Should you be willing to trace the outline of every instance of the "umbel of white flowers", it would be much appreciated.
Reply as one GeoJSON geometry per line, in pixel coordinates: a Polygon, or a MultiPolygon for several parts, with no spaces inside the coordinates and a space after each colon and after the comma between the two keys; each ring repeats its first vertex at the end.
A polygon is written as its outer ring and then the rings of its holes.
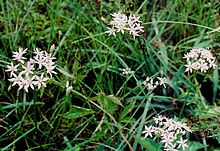
{"type": "Polygon", "coordinates": [[[164,150],[171,151],[177,151],[182,148],[182,150],[184,150],[188,147],[187,143],[187,139],[183,139],[186,132],[188,132],[192,133],[192,130],[184,123],[167,118],[164,116],[159,115],[158,117],[154,117],[155,126],[149,126],[149,127],[145,125],[145,130],[141,133],[145,134],[144,138],[148,137],[153,138],[155,141],[158,137],[160,139],[160,143],[162,143],[164,147],[164,150]]]}
{"type": "MultiPolygon", "coordinates": [[[[19,47],[18,52],[13,52],[13,59],[11,59],[16,61],[16,65],[15,66],[13,60],[10,65],[7,65],[7,70],[5,70],[5,71],[10,73],[10,77],[9,81],[12,82],[12,86],[18,85],[19,87],[18,91],[19,90],[24,89],[27,93],[29,87],[34,90],[34,87],[36,87],[40,90],[41,86],[46,87],[46,82],[51,78],[53,74],[57,74],[54,70],[56,67],[55,63],[53,60],[57,58],[51,56],[53,55],[44,51],[42,51],[38,48],[35,49],[33,58],[29,58],[29,60],[25,57],[24,56],[25,53],[26,55],[27,49],[20,48],[19,47]]],[[[54,45],[53,46],[52,44],[51,49],[53,49],[54,45]]]]}
{"type": "Polygon", "coordinates": [[[186,67],[186,68],[185,72],[189,71],[191,74],[193,71],[194,70],[200,70],[200,71],[205,73],[211,68],[215,68],[218,66],[214,63],[216,62],[215,56],[214,58],[212,54],[209,50],[202,48],[194,48],[189,51],[191,52],[186,53],[183,58],[185,58],[187,62],[186,67]]]}
{"type": "Polygon", "coordinates": [[[162,84],[165,89],[166,87],[166,85],[167,81],[165,77],[161,78],[162,77],[157,77],[157,80],[155,80],[149,77],[147,77],[145,81],[144,80],[143,84],[147,89],[148,91],[152,91],[160,85],[161,86],[162,84]]]}
{"type": "Polygon", "coordinates": [[[142,26],[141,25],[140,16],[137,16],[133,15],[133,14],[128,17],[124,14],[120,12],[116,13],[111,14],[113,18],[113,19],[110,23],[111,26],[112,24],[112,27],[107,27],[108,29],[107,33],[109,33],[109,35],[114,35],[116,38],[116,32],[121,32],[123,35],[125,31],[128,31],[130,35],[132,35],[135,40],[136,35],[137,36],[139,36],[140,33],[144,31],[144,27],[142,26]]]}

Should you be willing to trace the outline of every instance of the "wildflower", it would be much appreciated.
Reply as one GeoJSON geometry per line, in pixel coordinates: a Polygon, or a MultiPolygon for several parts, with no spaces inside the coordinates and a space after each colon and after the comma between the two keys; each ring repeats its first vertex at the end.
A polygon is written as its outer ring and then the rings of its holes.
{"type": "Polygon", "coordinates": [[[165,119],[163,116],[159,115],[157,116],[159,117],[153,117],[154,120],[156,124],[157,124],[163,121],[163,119],[165,119]]]}
{"type": "Polygon", "coordinates": [[[13,77],[11,76],[15,73],[13,72],[17,72],[17,69],[20,64],[18,64],[14,66],[13,62],[11,62],[11,65],[7,65],[7,67],[8,69],[4,71],[9,72],[10,72],[10,77],[13,77]]]}
{"type": "Polygon", "coordinates": [[[189,71],[191,74],[194,68],[195,70],[194,64],[193,64],[189,61],[187,65],[186,66],[185,64],[186,68],[185,72],[189,71]]]}
{"type": "Polygon", "coordinates": [[[141,133],[145,134],[145,138],[149,136],[152,137],[152,133],[155,131],[152,129],[152,126],[148,127],[145,125],[145,130],[141,133]]]}
{"type": "Polygon", "coordinates": [[[130,74],[134,74],[134,71],[131,70],[131,68],[126,68],[121,70],[123,71],[122,74],[126,75],[130,74]]]}
{"type": "MultiPolygon", "coordinates": [[[[45,72],[50,75],[50,78],[52,77],[52,74],[57,74],[54,70],[56,67],[55,63],[53,60],[57,58],[51,56],[53,55],[44,51],[42,51],[38,48],[35,49],[33,53],[36,54],[26,62],[25,61],[26,58],[22,56],[26,53],[27,48],[24,50],[20,47],[18,52],[13,52],[13,60],[16,60],[22,63],[22,68],[19,70],[18,68],[19,64],[15,66],[14,65],[12,61],[10,65],[6,66],[8,67],[7,72],[11,72],[10,75],[13,78],[7,79],[11,82],[13,82],[12,86],[18,85],[20,90],[23,88],[27,93],[29,88],[30,87],[33,91],[36,85],[39,90],[41,86],[46,87],[46,81],[50,79],[46,75],[45,76],[45,72]],[[35,66],[37,63],[38,67],[39,68],[34,68],[37,66],[35,66]],[[18,72],[20,73],[15,73],[18,72]]],[[[52,50],[54,46],[53,45],[52,50]]]]}
{"type": "Polygon", "coordinates": [[[111,26],[112,24],[112,28],[107,27],[108,29],[107,33],[109,33],[109,35],[113,35],[116,36],[115,32],[121,32],[123,34],[126,32],[124,31],[129,31],[129,34],[132,35],[133,35],[134,40],[137,35],[138,37],[140,33],[144,31],[143,28],[145,27],[141,26],[140,16],[131,15],[128,17],[124,14],[120,12],[117,13],[114,13],[110,15],[114,18],[113,19],[110,23],[111,26]]]}
{"type": "Polygon", "coordinates": [[[35,78],[36,81],[34,81],[34,85],[37,85],[38,87],[39,90],[42,85],[45,87],[46,87],[46,83],[45,82],[50,78],[44,77],[44,76],[43,72],[40,77],[36,75],[35,78]]]}
{"type": "Polygon", "coordinates": [[[36,48],[34,53],[36,54],[34,57],[34,63],[38,64],[39,66],[39,68],[40,70],[45,62],[45,56],[43,51],[38,51],[41,49],[36,48]]]}
{"type": "Polygon", "coordinates": [[[155,141],[156,138],[160,138],[160,141],[163,145],[165,150],[171,151],[170,150],[176,151],[180,148],[184,149],[183,150],[188,147],[187,142],[187,140],[183,140],[182,137],[183,136],[184,136],[186,132],[192,132],[192,130],[184,123],[167,118],[164,116],[158,115],[158,117],[154,117],[155,124],[157,125],[156,127],[152,126],[152,125],[148,127],[145,124],[145,130],[141,133],[144,133],[146,138],[148,136],[152,138],[153,137],[155,141]],[[178,143],[178,147],[176,147],[177,145],[178,143]]]}
{"type": "Polygon", "coordinates": [[[201,72],[205,72],[209,69],[208,65],[209,64],[203,61],[202,61],[198,63],[197,67],[198,71],[200,69],[201,72]]]}
{"type": "Polygon", "coordinates": [[[22,56],[26,53],[27,49],[26,47],[26,49],[20,48],[19,47],[18,52],[13,52],[13,60],[15,60],[22,63],[23,65],[25,58],[26,60],[26,58],[22,56]]]}
{"type": "Polygon", "coordinates": [[[178,148],[182,148],[184,150],[188,147],[187,142],[186,144],[187,140],[188,139],[184,140],[183,140],[182,136],[179,141],[176,142],[179,144],[178,148]]]}
{"type": "Polygon", "coordinates": [[[135,38],[135,36],[139,36],[139,33],[145,31],[142,29],[143,27],[139,25],[141,24],[133,24],[135,25],[131,25],[129,28],[130,31],[129,32],[130,35],[133,35],[134,40],[135,38]]]}
{"type": "Polygon", "coordinates": [[[166,148],[171,145],[172,145],[173,140],[174,141],[170,135],[168,133],[166,136],[162,137],[162,138],[161,142],[164,143],[164,147],[166,148]]]}
{"type": "Polygon", "coordinates": [[[157,88],[158,85],[162,85],[166,88],[165,84],[167,83],[165,76],[164,78],[157,77],[158,80],[159,78],[159,81],[154,82],[154,79],[152,79],[148,77],[147,77],[145,81],[143,83],[144,87],[145,85],[149,91],[153,91],[156,87],[157,88]]]}
{"type": "Polygon", "coordinates": [[[162,78],[158,77],[157,78],[159,81],[159,85],[163,85],[164,87],[165,89],[166,87],[166,85],[164,85],[168,82],[167,81],[165,77],[162,78]]]}
{"type": "Polygon", "coordinates": [[[178,151],[178,149],[176,149],[176,144],[171,144],[167,146],[168,147],[163,150],[167,151],[178,151]]]}
{"type": "Polygon", "coordinates": [[[55,68],[56,67],[49,63],[47,64],[45,64],[46,70],[48,71],[46,71],[50,76],[51,78],[52,76],[52,74],[56,74],[58,73],[54,71],[55,68]]]}
{"type": "Polygon", "coordinates": [[[19,75],[13,74],[13,78],[9,79],[7,79],[11,82],[13,82],[12,86],[15,86],[16,84],[20,85],[21,81],[22,78],[20,74],[19,75]]]}
{"type": "Polygon", "coordinates": [[[23,71],[20,72],[20,74],[25,74],[25,76],[28,76],[30,74],[35,74],[33,73],[34,67],[34,65],[30,63],[32,62],[28,61],[25,67],[25,65],[22,65],[23,71]]]}
{"type": "Polygon", "coordinates": [[[115,34],[116,31],[113,26],[112,28],[107,27],[108,29],[107,34],[108,32],[110,37],[110,35],[114,35],[116,38],[116,32],[115,34]]]}
{"type": "Polygon", "coordinates": [[[214,69],[218,66],[215,64],[215,60],[210,60],[209,63],[209,68],[212,68],[214,69]]]}
{"type": "Polygon", "coordinates": [[[211,68],[215,69],[214,68],[218,66],[215,63],[215,59],[209,50],[202,48],[193,48],[190,52],[186,53],[183,58],[187,59],[186,69],[185,72],[189,71],[191,74],[193,71],[194,70],[200,70],[200,71],[205,73],[211,68]]]}
{"type": "Polygon", "coordinates": [[[38,58],[37,59],[44,56],[44,52],[42,50],[41,52],[39,48],[35,48],[34,52],[32,52],[36,55],[35,56],[34,58],[38,58]]]}
{"type": "Polygon", "coordinates": [[[19,90],[23,88],[24,88],[25,91],[28,92],[28,88],[31,87],[31,89],[35,90],[34,89],[34,83],[36,82],[32,81],[35,79],[35,76],[31,77],[31,79],[28,75],[25,79],[23,78],[21,78],[21,82],[19,84],[20,88],[19,86],[19,90]]]}

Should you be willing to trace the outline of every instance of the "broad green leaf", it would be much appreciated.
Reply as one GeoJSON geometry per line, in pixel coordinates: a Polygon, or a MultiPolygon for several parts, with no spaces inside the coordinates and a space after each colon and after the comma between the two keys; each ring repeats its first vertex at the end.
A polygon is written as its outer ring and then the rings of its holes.
{"type": "Polygon", "coordinates": [[[120,115],[119,119],[120,121],[129,113],[130,113],[134,106],[134,101],[132,102],[127,106],[126,106],[120,115]]]}
{"type": "Polygon", "coordinates": [[[116,104],[121,105],[119,106],[123,106],[118,98],[113,95],[107,95],[106,98],[107,99],[115,103],[116,104]]]}
{"type": "Polygon", "coordinates": [[[146,138],[136,135],[133,136],[136,141],[143,147],[149,151],[162,151],[160,147],[160,144],[157,143],[151,139],[146,138]]]}
{"type": "Polygon", "coordinates": [[[93,110],[84,108],[83,107],[73,106],[72,106],[71,110],[63,115],[64,118],[71,119],[82,117],[86,115],[92,114],[95,112],[93,110]]]}
{"type": "Polygon", "coordinates": [[[60,72],[67,77],[71,78],[75,78],[75,75],[73,74],[68,73],[68,72],[63,69],[58,68],[56,69],[60,71],[58,72],[60,72]]]}
{"type": "Polygon", "coordinates": [[[187,147],[186,151],[196,151],[205,147],[206,146],[198,142],[191,142],[189,143],[188,144],[188,149],[187,147]]]}
{"type": "Polygon", "coordinates": [[[93,101],[94,99],[97,100],[97,101],[103,109],[109,113],[109,114],[113,115],[116,110],[117,110],[119,104],[120,105],[122,106],[122,105],[119,99],[112,95],[107,95],[103,93],[99,93],[97,96],[92,98],[93,101]]]}

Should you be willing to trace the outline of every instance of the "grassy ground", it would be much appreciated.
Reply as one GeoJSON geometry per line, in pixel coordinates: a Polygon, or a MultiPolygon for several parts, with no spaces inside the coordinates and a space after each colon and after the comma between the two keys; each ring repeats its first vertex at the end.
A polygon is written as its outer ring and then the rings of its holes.
{"type": "Polygon", "coordinates": [[[219,62],[220,56],[220,18],[219,13],[220,5],[218,0],[172,0],[168,1],[156,0],[135,1],[129,0],[78,0],[54,0],[50,1],[40,0],[24,0],[4,1],[0,0],[0,78],[0,150],[116,150],[129,150],[129,146],[136,150],[145,150],[149,144],[149,140],[144,140],[142,133],[145,124],[149,125],[154,117],[160,114],[186,122],[195,131],[187,136],[191,145],[191,150],[217,150],[220,143],[219,112],[220,104],[219,67],[206,73],[199,73],[189,74],[185,71],[183,55],[193,47],[211,48],[213,54],[219,62]],[[11,61],[13,51],[17,51],[19,47],[28,48],[28,55],[32,56],[33,49],[37,47],[48,51],[53,43],[57,48],[52,52],[56,58],[57,74],[47,83],[47,87],[39,90],[31,90],[27,93],[22,90],[18,91],[18,87],[12,87],[8,80],[9,74],[5,72],[6,67],[11,61]],[[119,11],[128,14],[139,14],[144,27],[144,33],[134,40],[129,34],[109,36],[105,32],[112,18],[110,14],[119,11]],[[157,88],[151,94],[141,83],[148,77],[166,77],[168,81],[166,88],[157,88]],[[121,70],[128,67],[136,73],[129,76],[123,75],[121,70]],[[66,94],[66,80],[74,87],[72,93],[66,94]]]}

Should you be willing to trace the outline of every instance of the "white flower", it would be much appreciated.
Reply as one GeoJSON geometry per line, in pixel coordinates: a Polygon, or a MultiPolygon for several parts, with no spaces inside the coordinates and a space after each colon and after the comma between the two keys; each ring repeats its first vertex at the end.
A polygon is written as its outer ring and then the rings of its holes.
{"type": "Polygon", "coordinates": [[[52,60],[57,58],[53,57],[52,58],[52,54],[48,53],[45,51],[44,50],[45,56],[44,58],[46,63],[49,62],[54,62],[52,60]]]}
{"type": "Polygon", "coordinates": [[[39,76],[35,76],[35,80],[37,80],[33,82],[35,86],[36,84],[38,87],[39,90],[42,85],[45,87],[46,87],[46,83],[45,82],[50,78],[44,77],[44,76],[43,72],[39,78],[39,76]]]}
{"type": "Polygon", "coordinates": [[[165,89],[166,87],[166,85],[164,85],[168,82],[167,81],[165,77],[162,78],[158,77],[157,78],[159,81],[159,85],[163,85],[164,87],[165,89]]]}
{"type": "Polygon", "coordinates": [[[71,86],[69,86],[69,81],[67,81],[66,84],[66,92],[67,94],[71,92],[73,89],[73,87],[71,86]]]}
{"type": "Polygon", "coordinates": [[[200,68],[200,71],[205,73],[209,68],[208,65],[208,63],[204,62],[199,62],[197,67],[198,71],[200,68]]]}
{"type": "Polygon", "coordinates": [[[56,74],[58,73],[53,70],[56,68],[56,67],[50,64],[45,64],[47,65],[44,65],[46,68],[47,75],[48,73],[52,79],[52,74],[56,74]]]}
{"type": "Polygon", "coordinates": [[[9,72],[10,72],[10,77],[13,77],[11,76],[15,73],[13,72],[17,72],[17,69],[20,64],[18,64],[14,66],[13,62],[11,62],[11,65],[7,65],[7,67],[8,69],[4,71],[9,72]]]}
{"type": "Polygon", "coordinates": [[[134,71],[131,70],[131,68],[126,68],[121,70],[123,71],[122,74],[126,75],[130,74],[134,74],[134,71]]]}
{"type": "Polygon", "coordinates": [[[153,137],[152,134],[154,132],[154,128],[153,130],[152,126],[148,127],[145,125],[145,130],[141,133],[145,134],[145,138],[149,136],[152,137],[153,137]]]}
{"type": "Polygon", "coordinates": [[[177,151],[179,150],[175,148],[176,146],[176,144],[169,144],[171,145],[167,146],[168,147],[163,150],[167,151],[177,151]]]}
{"type": "Polygon", "coordinates": [[[166,128],[173,127],[174,127],[174,124],[173,119],[167,119],[164,123],[164,125],[166,128]]]}
{"type": "Polygon", "coordinates": [[[179,129],[180,131],[183,126],[183,124],[181,122],[177,121],[175,121],[175,130],[179,129]]]}
{"type": "Polygon", "coordinates": [[[157,124],[163,121],[164,117],[160,115],[156,116],[158,117],[153,117],[154,120],[156,124],[157,124]]]}
{"type": "MultiPolygon", "coordinates": [[[[29,58],[29,61],[26,62],[24,61],[26,58],[22,56],[26,53],[27,49],[24,50],[21,48],[20,47],[18,52],[13,52],[13,60],[16,60],[22,63],[22,70],[17,69],[19,65],[14,66],[12,62],[10,67],[10,65],[6,66],[8,67],[7,72],[11,72],[11,76],[14,78],[8,79],[9,81],[13,82],[12,86],[17,85],[15,84],[19,85],[19,90],[23,88],[27,93],[30,86],[34,91],[34,86],[37,86],[39,90],[41,86],[42,86],[46,87],[46,81],[50,78],[44,77],[45,70],[47,74],[49,74],[51,78],[52,76],[52,74],[57,74],[54,70],[56,67],[55,62],[52,60],[57,58],[53,57],[52,58],[52,54],[45,51],[41,51],[39,48],[35,48],[34,52],[32,53],[36,54],[32,57],[34,58],[29,58]],[[17,75],[13,72],[20,72],[19,75],[17,75]],[[34,68],[35,66],[36,63],[38,66],[38,68],[34,68]],[[42,73],[41,75],[38,73],[42,73]]],[[[51,52],[53,48],[54,50],[55,45],[52,45],[51,48],[51,52]]]]}
{"type": "Polygon", "coordinates": [[[15,86],[16,84],[20,85],[21,81],[22,78],[20,74],[18,76],[15,74],[13,74],[13,78],[9,79],[7,79],[11,82],[13,82],[12,86],[15,86]]]}
{"type": "Polygon", "coordinates": [[[179,141],[176,142],[179,144],[178,148],[182,148],[184,150],[188,147],[187,142],[186,144],[187,140],[188,139],[184,140],[183,140],[182,136],[179,141]]]}
{"type": "Polygon", "coordinates": [[[22,56],[26,53],[27,49],[26,47],[26,49],[20,48],[19,47],[18,52],[13,52],[13,60],[15,60],[19,62],[24,63],[24,61],[26,58],[22,56]]]}
{"type": "Polygon", "coordinates": [[[39,48],[35,48],[34,52],[32,53],[34,53],[36,58],[43,57],[44,57],[44,52],[42,50],[41,52],[39,48]]]}
{"type": "Polygon", "coordinates": [[[26,65],[27,66],[23,65],[22,64],[23,71],[20,72],[21,76],[22,74],[26,74],[24,75],[27,76],[30,74],[34,74],[33,69],[34,71],[34,66],[29,60],[26,65]]]}
{"type": "Polygon", "coordinates": [[[111,28],[107,27],[108,29],[107,33],[109,33],[109,37],[111,35],[114,35],[116,38],[116,32],[115,34],[116,31],[114,27],[114,26],[111,28]]]}
{"type": "Polygon", "coordinates": [[[34,75],[31,79],[28,75],[25,79],[23,78],[21,78],[21,83],[19,83],[19,87],[20,85],[19,90],[23,88],[24,88],[25,91],[28,92],[28,88],[31,87],[34,91],[34,81],[32,81],[36,78],[35,77],[34,75]]]}
{"type": "Polygon", "coordinates": [[[182,128],[191,133],[192,133],[192,130],[188,127],[186,123],[182,123],[182,128]]]}
{"type": "Polygon", "coordinates": [[[37,55],[33,58],[36,60],[34,60],[36,64],[38,64],[40,70],[45,63],[45,59],[43,55],[37,55]]]}
{"type": "Polygon", "coordinates": [[[191,74],[194,68],[195,70],[195,64],[193,64],[189,61],[187,65],[186,66],[185,64],[186,68],[185,72],[189,71],[191,74]]]}
{"type": "Polygon", "coordinates": [[[173,140],[172,137],[171,138],[169,134],[165,135],[167,136],[163,136],[161,142],[164,143],[164,147],[167,148],[167,147],[172,145],[173,140]]]}
{"type": "Polygon", "coordinates": [[[130,26],[129,27],[129,34],[133,35],[134,40],[135,38],[135,36],[139,36],[139,33],[145,31],[143,29],[144,27],[139,24],[134,24],[130,26]]]}
{"type": "Polygon", "coordinates": [[[124,14],[120,12],[116,13],[115,13],[111,14],[113,18],[113,19],[110,23],[111,26],[112,24],[112,28],[107,27],[109,30],[106,32],[110,34],[108,35],[112,35],[116,36],[115,32],[122,32],[120,33],[124,34],[125,30],[129,31],[130,35],[133,35],[134,40],[136,36],[139,36],[140,32],[141,32],[145,31],[142,29],[145,27],[141,26],[140,16],[131,15],[128,17],[124,14]]]}
{"type": "Polygon", "coordinates": [[[127,22],[129,26],[131,26],[136,23],[141,23],[140,18],[140,16],[130,15],[127,22]]]}
{"type": "Polygon", "coordinates": [[[209,67],[214,69],[218,66],[215,64],[215,60],[210,60],[209,63],[209,67]]]}
{"type": "Polygon", "coordinates": [[[200,70],[200,71],[205,73],[206,72],[207,72],[209,68],[214,68],[218,65],[215,64],[215,56],[214,58],[212,54],[209,50],[202,48],[194,48],[188,53],[184,54],[184,57],[182,58],[186,58],[188,63],[187,62],[186,68],[186,72],[189,71],[190,71],[191,74],[193,71],[194,70],[200,70]]]}

